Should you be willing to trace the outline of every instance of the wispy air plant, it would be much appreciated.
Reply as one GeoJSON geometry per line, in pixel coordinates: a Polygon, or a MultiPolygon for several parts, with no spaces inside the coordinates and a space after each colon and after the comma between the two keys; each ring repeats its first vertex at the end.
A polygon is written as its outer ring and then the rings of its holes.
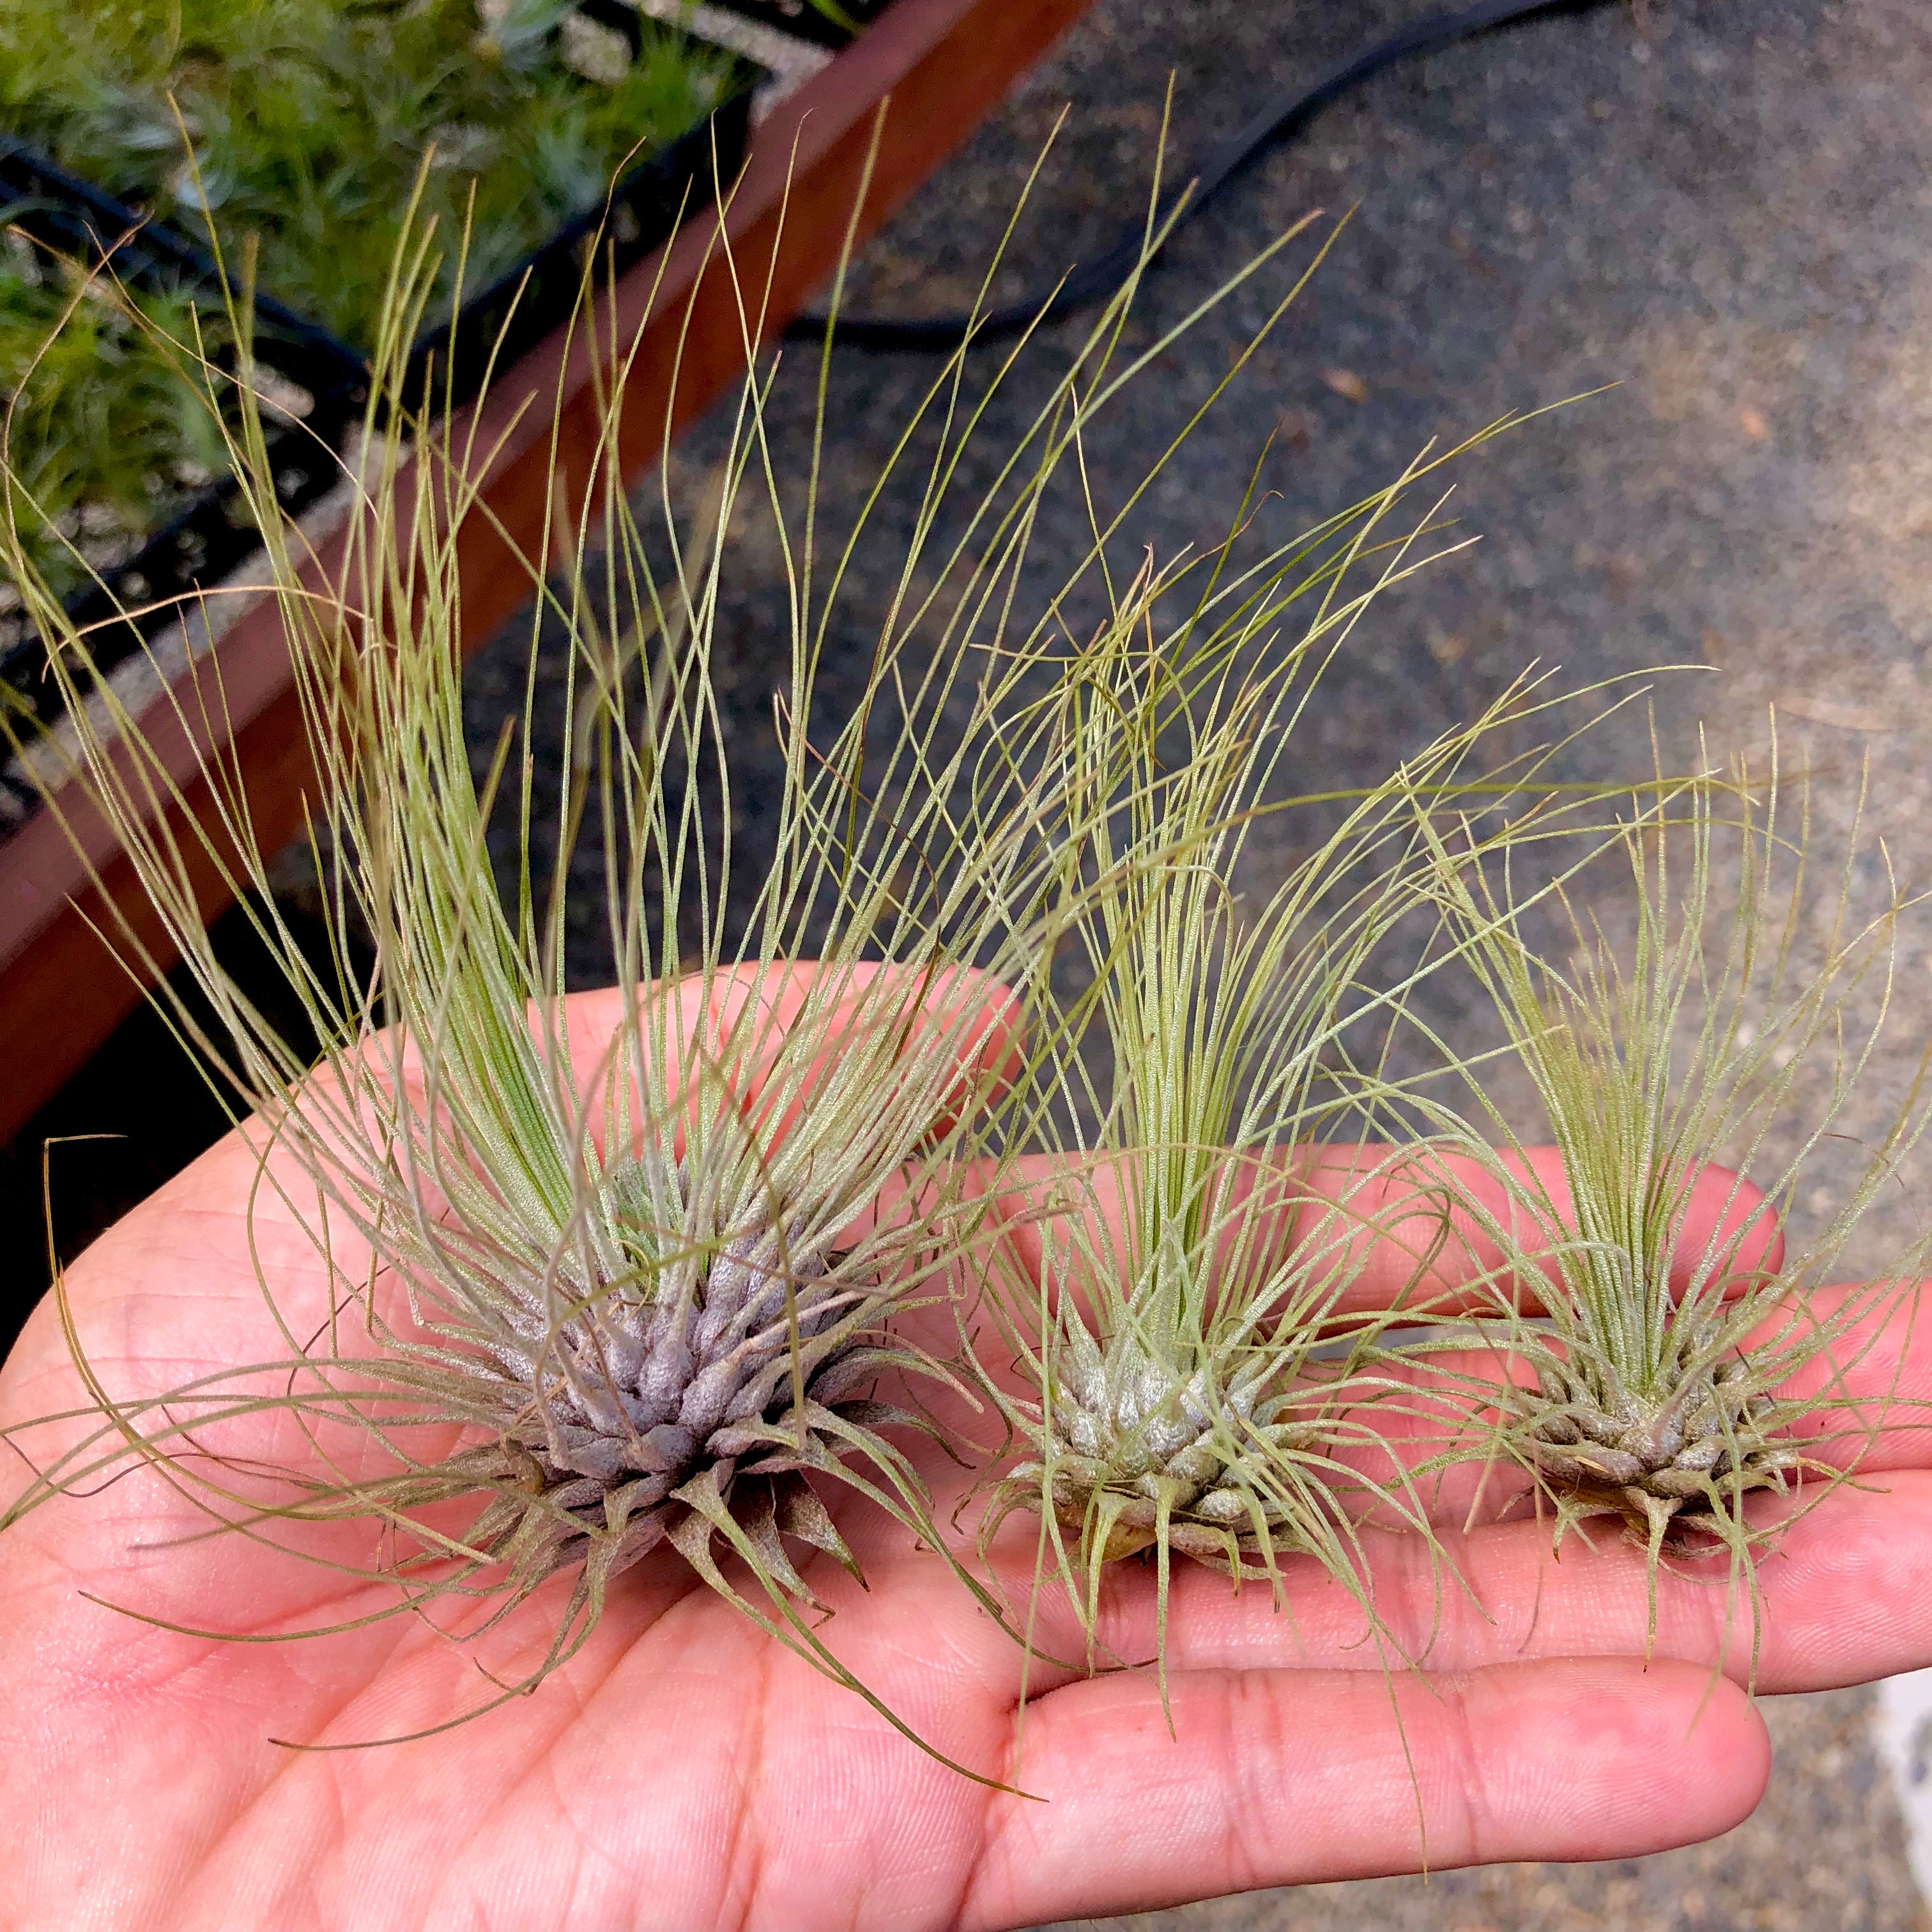
{"type": "Polygon", "coordinates": [[[1876,1316],[1911,1289],[1932,1241],[1922,1234],[1878,1280],[1818,1299],[1855,1227],[1924,1132],[1923,1062],[1896,1114],[1801,1252],[1775,1265],[1778,1228],[1799,1196],[1816,1216],[1819,1162],[1880,1046],[1892,985],[1894,926],[1906,902],[1894,886],[1860,913],[1855,838],[1832,895],[1809,889],[1808,809],[1780,786],[1774,760],[1761,789],[1744,767],[1638,794],[1597,862],[1628,866],[1635,932],[1617,946],[1567,896],[1593,864],[1537,892],[1520,891],[1505,863],[1486,868],[1436,833],[1434,891],[1456,949],[1494,1001],[1514,1054],[1531,1077],[1560,1160],[1561,1177],[1534,1168],[1501,1109],[1472,1084],[1482,1140],[1464,1130],[1448,1141],[1490,1174],[1492,1208],[1467,1188],[1457,1203],[1503,1258],[1478,1333],[1528,1372],[1472,1388],[1496,1430],[1480,1445],[1527,1471],[1560,1536],[1592,1516],[1619,1518],[1656,1564],[1660,1555],[1721,1548],[1744,1579],[1769,1531],[1748,1509],[1750,1497],[1835,1480],[1842,1467],[1812,1453],[1833,1434],[1854,1448],[1880,1419],[1850,1399],[1844,1377],[1870,1344],[1876,1316]],[[1538,911],[1556,914],[1564,953],[1534,950],[1525,927],[1538,911]],[[1542,1319],[1523,1319],[1514,1299],[1526,1283],[1541,1298],[1542,1319]]]}
{"type": "MultiPolygon", "coordinates": [[[[754,296],[744,311],[748,378],[708,529],[640,527],[620,487],[618,404],[635,344],[603,343],[613,373],[583,514],[546,532],[536,615],[568,638],[565,739],[599,754],[565,777],[548,896],[532,878],[533,778],[510,725],[480,786],[464,742],[458,661],[458,547],[490,455],[467,427],[394,391],[436,267],[427,237],[402,254],[386,310],[345,560],[320,592],[304,585],[302,543],[278,517],[258,414],[245,410],[234,460],[265,542],[321,788],[311,832],[333,956],[305,957],[272,899],[211,670],[178,698],[218,809],[212,826],[170,831],[157,809],[180,794],[10,532],[5,548],[70,703],[82,777],[118,835],[214,1020],[164,986],[170,1016],[227,1093],[261,1161],[258,1195],[307,1234],[320,1280],[297,1298],[266,1261],[257,1276],[283,1353],[158,1395],[117,1398],[73,1342],[98,1426],[40,1473],[7,1519],[140,1460],[228,1527],[394,1588],[395,1612],[441,1612],[463,1637],[490,1628],[559,1571],[576,1580],[531,1686],[585,1640],[618,1574],[652,1552],[672,1552],[766,1630],[860,1691],[817,1628],[818,1601],[792,1551],[853,1559],[827,1503],[856,1496],[937,1544],[920,1478],[894,1436],[925,1419],[876,1397],[882,1376],[946,1374],[889,1324],[945,1286],[983,1210],[956,1178],[987,1132],[987,1102],[1027,1066],[1007,996],[1082,896],[1168,852],[1159,836],[1092,864],[1090,794],[1066,783],[1057,612],[1115,534],[1100,521],[1030,626],[1016,616],[1035,519],[1063,459],[1178,329],[1121,355],[1131,286],[1106,312],[987,490],[940,544],[940,512],[979,416],[954,357],[921,408],[938,429],[900,585],[852,707],[832,716],[819,688],[846,551],[828,573],[814,557],[815,458],[798,530],[764,433],[754,296]],[[712,636],[740,491],[763,485],[785,548],[792,615],[775,722],[784,760],[775,846],[740,937],[730,928],[730,778],[712,679],[712,636]],[[268,1026],[223,970],[197,910],[204,868],[238,896],[323,1046],[314,1067],[268,1026]],[[599,830],[616,983],[593,1027],[565,999],[563,878],[584,821],[599,830]],[[518,876],[506,905],[485,853],[493,812],[517,825],[518,876]],[[345,1522],[367,1528],[361,1557],[307,1532],[345,1522]],[[374,973],[353,970],[355,932],[373,939],[374,973]],[[264,1435],[301,1452],[264,1467],[264,1435]]],[[[131,965],[154,969],[131,922],[118,935],[131,965]]],[[[537,698],[534,635],[524,734],[537,698]]]]}
{"type": "Polygon", "coordinates": [[[1354,1522],[1370,1509],[1427,1528],[1401,1481],[1376,1479],[1375,1314],[1348,1306],[1384,1220],[1412,1209],[1398,1168],[1362,1138],[1377,1081],[1352,1066],[1346,1042],[1377,1005],[1370,962],[1422,899],[1414,801],[1455,789],[1472,746],[1498,722],[1537,708],[1526,686],[1364,794],[1304,803],[1332,818],[1261,904],[1240,898],[1234,878],[1316,681],[1376,594],[1421,566],[1413,540],[1383,540],[1400,484],[1319,545],[1294,544],[1239,572],[1214,558],[1204,593],[1180,568],[1142,572],[1071,688],[1088,728],[1066,739],[1120,785],[1118,811],[1093,814],[1096,888],[1070,908],[1064,939],[1078,968],[1057,1011],[1066,1046],[1037,1064],[1027,1142],[1046,1155],[1046,1199],[1035,1208],[1028,1265],[996,1280],[988,1306],[1001,1354],[986,1376],[1021,1444],[1020,1459],[994,1484],[979,1532],[982,1556],[1016,1510],[1038,1516],[1040,1564],[1064,1589],[1092,1642],[1107,1566],[1142,1551],[1154,1552],[1161,1656],[1174,1553],[1234,1576],[1264,1576],[1280,1595],[1282,1558],[1309,1554],[1369,1604],[1354,1522]],[[1118,862],[1124,854],[1158,842],[1177,850],[1166,865],[1118,862]]]}

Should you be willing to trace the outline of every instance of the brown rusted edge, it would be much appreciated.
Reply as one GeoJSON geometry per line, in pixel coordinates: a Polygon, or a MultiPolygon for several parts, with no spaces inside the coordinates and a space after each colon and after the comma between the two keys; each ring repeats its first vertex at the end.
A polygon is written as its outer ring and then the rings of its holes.
{"type": "MultiPolygon", "coordinates": [[[[760,292],[767,334],[797,313],[838,260],[875,137],[878,146],[856,232],[874,230],[976,126],[1010,85],[1090,3],[1090,0],[898,0],[856,44],[780,105],[755,133],[724,220],[740,288],[760,292]]],[[[90,926],[115,926],[104,892],[126,913],[134,938],[163,964],[170,956],[154,917],[106,825],[78,800],[66,812],[69,830],[44,811],[0,846],[0,1144],[8,1140],[101,1044],[141,995],[90,926]]],[[[688,224],[667,250],[627,273],[615,294],[616,340],[627,340],[641,325],[644,344],[625,398],[620,446],[627,475],[639,475],[674,435],[743,373],[740,309],[711,214],[688,224]]],[[[528,574],[503,539],[530,554],[542,541],[552,399],[562,395],[563,448],[590,447],[596,422],[590,348],[559,332],[502,377],[486,407],[480,446],[512,424],[482,493],[504,536],[472,517],[461,543],[465,651],[478,646],[529,594],[528,574]]],[[[265,601],[238,622],[218,647],[220,691],[260,844],[272,850],[301,830],[303,796],[314,783],[274,605],[265,601]]],[[[143,714],[143,729],[197,816],[207,820],[212,800],[198,773],[198,747],[164,697],[143,714]]],[[[211,857],[196,879],[206,916],[221,910],[229,896],[211,857]]],[[[339,553],[339,539],[319,544],[320,571],[339,553]]]]}

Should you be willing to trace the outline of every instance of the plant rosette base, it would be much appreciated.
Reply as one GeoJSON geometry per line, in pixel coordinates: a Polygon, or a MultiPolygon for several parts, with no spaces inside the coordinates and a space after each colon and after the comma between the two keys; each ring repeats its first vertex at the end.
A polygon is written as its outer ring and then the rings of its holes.
{"type": "Polygon", "coordinates": [[[1784,1493],[1805,1473],[1837,1474],[1805,1454],[1787,1432],[1801,1411],[1765,1392],[1750,1363],[1729,1358],[1710,1367],[1690,1370],[1664,1399],[1648,1400],[1604,1387],[1604,1378],[1547,1361],[1537,1365],[1542,1408],[1522,1421],[1514,1437],[1519,1453],[1559,1510],[1559,1526],[1591,1516],[1617,1516],[1636,1540],[1679,1556],[1708,1548],[1712,1536],[1750,1535],[1740,1515],[1744,1496],[1756,1490],[1784,1493]]]}
{"type": "Polygon", "coordinates": [[[1060,1367],[1050,1427],[1034,1419],[1028,1430],[1039,1454],[1013,1470],[997,1486],[985,1533],[988,1539],[1007,1514],[1051,1505],[1058,1524],[1079,1539],[1083,1556],[1104,1566],[1162,1543],[1196,1561],[1232,1574],[1265,1570],[1276,1553],[1300,1546],[1302,1540],[1278,1498],[1283,1462],[1319,1450],[1321,1430],[1294,1408],[1297,1397],[1276,1392],[1274,1366],[1258,1359],[1223,1377],[1205,1364],[1183,1382],[1138,1350],[1100,1351],[1090,1343],[1060,1367]]]}

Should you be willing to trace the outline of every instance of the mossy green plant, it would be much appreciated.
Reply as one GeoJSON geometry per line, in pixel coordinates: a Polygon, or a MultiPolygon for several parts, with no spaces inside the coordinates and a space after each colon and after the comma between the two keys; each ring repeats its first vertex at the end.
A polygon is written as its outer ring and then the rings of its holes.
{"type": "MultiPolygon", "coordinates": [[[[450,236],[470,230],[464,286],[473,292],[502,274],[568,220],[598,208],[615,172],[695,126],[741,81],[734,57],[640,16],[636,45],[559,0],[136,0],[125,7],[92,0],[56,11],[28,0],[0,0],[0,121],[71,170],[198,238],[259,237],[259,286],[363,351],[373,350],[391,265],[418,172],[433,154],[419,200],[450,236]]],[[[451,250],[425,313],[436,320],[454,292],[458,262],[451,250]]]]}
{"type": "MultiPolygon", "coordinates": [[[[0,407],[4,407],[10,487],[23,499],[16,515],[32,564],[55,596],[68,598],[132,554],[152,533],[226,470],[227,446],[194,360],[197,346],[212,354],[227,326],[219,309],[205,318],[188,294],[130,292],[106,269],[89,274],[10,234],[0,236],[0,407]]],[[[0,622],[20,610],[17,593],[0,574],[0,622]]]]}

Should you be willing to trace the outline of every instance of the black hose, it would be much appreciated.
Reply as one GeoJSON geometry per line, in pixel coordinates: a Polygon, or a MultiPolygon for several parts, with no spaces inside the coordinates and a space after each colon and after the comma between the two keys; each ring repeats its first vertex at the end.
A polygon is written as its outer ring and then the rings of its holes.
{"type": "MultiPolygon", "coordinates": [[[[1265,152],[1304,130],[1322,110],[1385,68],[1534,14],[1574,7],[1577,0],[1480,0],[1480,4],[1415,22],[1342,60],[1312,82],[1269,104],[1204,157],[1185,187],[1166,199],[1156,218],[1156,226],[1186,203],[1168,238],[1190,222],[1265,152]]],[[[1106,300],[1126,284],[1142,260],[1147,230],[1137,223],[1100,259],[1070,274],[1054,290],[975,314],[962,313],[920,318],[805,316],[794,319],[784,332],[787,338],[824,341],[878,351],[917,352],[952,350],[969,339],[975,347],[1009,338],[1106,300]]]]}

